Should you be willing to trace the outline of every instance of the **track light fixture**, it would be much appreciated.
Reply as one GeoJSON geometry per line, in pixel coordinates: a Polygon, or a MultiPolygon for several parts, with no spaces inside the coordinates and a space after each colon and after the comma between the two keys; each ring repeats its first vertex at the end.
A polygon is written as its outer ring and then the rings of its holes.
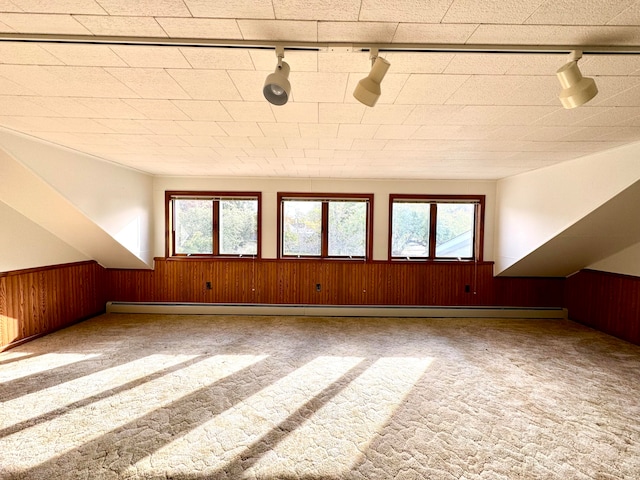
{"type": "Polygon", "coordinates": [[[360,102],[369,107],[373,107],[376,103],[381,94],[381,90],[380,85],[386,73],[390,66],[389,62],[383,58],[378,56],[378,49],[373,47],[370,51],[370,58],[372,62],[372,67],[368,76],[359,81],[352,95],[360,102]]]}
{"type": "Polygon", "coordinates": [[[571,109],[583,105],[595,97],[598,92],[594,79],[583,77],[578,67],[577,62],[582,56],[582,52],[578,50],[570,52],[569,62],[557,70],[556,74],[563,88],[559,96],[560,101],[565,109],[571,109]]]}
{"type": "Polygon", "coordinates": [[[276,47],[276,54],[278,61],[275,71],[267,76],[263,89],[263,93],[265,97],[271,104],[280,106],[286,104],[290,97],[291,87],[288,77],[290,72],[290,68],[288,64],[283,61],[284,55],[284,47],[276,47]]]}

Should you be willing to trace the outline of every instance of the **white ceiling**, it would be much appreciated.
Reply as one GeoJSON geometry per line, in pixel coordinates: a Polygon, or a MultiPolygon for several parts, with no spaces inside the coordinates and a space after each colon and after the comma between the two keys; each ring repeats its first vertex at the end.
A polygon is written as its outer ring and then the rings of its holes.
{"type": "MultiPolygon", "coordinates": [[[[587,55],[579,62],[583,75],[595,77],[600,94],[584,107],[564,111],[557,98],[560,88],[554,72],[568,59],[566,54],[526,54],[382,52],[391,65],[382,85],[383,94],[374,109],[361,105],[351,96],[356,83],[369,71],[369,53],[355,50],[285,51],[285,59],[291,68],[292,100],[283,107],[271,106],[262,96],[263,81],[276,65],[274,49],[69,44],[0,41],[0,125],[152,174],[189,175],[350,178],[498,179],[640,140],[640,55],[587,55]]],[[[630,46],[640,45],[640,1],[620,0],[393,0],[55,0],[0,0],[0,36],[10,39],[16,34],[193,38],[245,41],[333,43],[403,43],[630,46]]]]}

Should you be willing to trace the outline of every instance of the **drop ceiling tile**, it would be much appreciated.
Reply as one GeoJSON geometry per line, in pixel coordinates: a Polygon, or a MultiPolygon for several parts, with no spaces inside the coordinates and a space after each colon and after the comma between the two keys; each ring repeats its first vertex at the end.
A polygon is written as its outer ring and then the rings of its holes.
{"type": "MultiPolygon", "coordinates": [[[[412,73],[416,74],[423,73],[443,73],[447,67],[451,62],[455,55],[448,53],[416,53],[394,52],[384,52],[384,58],[389,61],[391,65],[388,71],[392,74],[407,74],[412,73]]],[[[365,71],[368,73],[368,69],[365,71]]]]}
{"type": "Polygon", "coordinates": [[[414,74],[409,76],[404,86],[396,98],[396,104],[443,104],[471,77],[464,75],[442,75],[414,74]]]}
{"type": "Polygon", "coordinates": [[[176,38],[213,38],[234,40],[243,38],[239,28],[235,20],[230,19],[188,18],[176,18],[172,17],[162,18],[157,17],[156,20],[169,37],[176,38]]]}
{"type": "Polygon", "coordinates": [[[274,149],[267,148],[243,148],[247,156],[258,159],[277,158],[273,150],[274,149]]]}
{"type": "Polygon", "coordinates": [[[52,44],[43,44],[41,47],[60,60],[60,63],[71,66],[127,66],[107,45],[60,44],[50,43],[52,44]]]}
{"type": "Polygon", "coordinates": [[[61,34],[69,34],[86,35],[92,33],[88,30],[71,15],[8,13],[0,13],[0,22],[6,25],[16,32],[21,33],[61,34]]]}
{"type": "Polygon", "coordinates": [[[121,119],[102,119],[97,122],[107,127],[110,131],[121,134],[148,134],[153,133],[145,128],[142,124],[135,120],[121,119]]]}
{"type": "Polygon", "coordinates": [[[319,139],[311,137],[301,138],[288,137],[284,139],[289,149],[297,150],[304,149],[319,149],[319,139]]]}
{"type": "MultiPolygon", "coordinates": [[[[611,142],[635,142],[640,141],[640,127],[636,126],[622,127],[611,127],[602,132],[601,136],[597,138],[591,137],[591,139],[594,139],[611,142]]],[[[587,140],[588,138],[582,139],[587,140]]]]}
{"type": "Polygon", "coordinates": [[[536,9],[523,23],[532,24],[589,25],[599,25],[607,23],[636,2],[633,0],[609,0],[605,2],[597,0],[554,0],[545,2],[536,9]]]}
{"type": "Polygon", "coordinates": [[[83,107],[78,116],[86,116],[96,118],[112,118],[135,119],[142,119],[146,117],[142,113],[120,99],[83,98],[73,99],[65,98],[56,100],[63,102],[71,101],[83,107]],[[89,111],[93,113],[87,115],[84,111],[89,111]]]}
{"type": "Polygon", "coordinates": [[[182,54],[181,49],[177,48],[154,46],[142,46],[126,45],[124,46],[112,46],[110,47],[114,54],[121,59],[123,63],[131,67],[154,68],[191,68],[190,64],[182,54]]]}
{"type": "Polygon", "coordinates": [[[204,147],[221,148],[222,146],[213,136],[205,135],[191,135],[187,136],[182,136],[183,140],[188,144],[194,147],[204,147]]]}
{"type": "Polygon", "coordinates": [[[361,151],[365,152],[380,151],[384,150],[389,141],[390,140],[378,139],[354,139],[351,149],[354,151],[361,151]]]}
{"type": "Polygon", "coordinates": [[[164,120],[142,120],[137,122],[144,127],[148,131],[158,135],[187,135],[190,133],[180,126],[176,121],[164,120]]]}
{"type": "Polygon", "coordinates": [[[271,0],[233,0],[222,2],[212,2],[209,0],[184,0],[189,9],[190,13],[195,17],[230,18],[274,19],[274,11],[271,0]]]}
{"type": "Polygon", "coordinates": [[[21,9],[24,13],[42,13],[65,14],[78,14],[101,15],[107,14],[95,0],[58,0],[54,1],[38,0],[12,0],[12,3],[21,9]]]}
{"type": "Polygon", "coordinates": [[[640,106],[640,92],[638,87],[640,86],[640,77],[597,77],[598,95],[588,103],[592,106],[640,106]]]}
{"type": "Polygon", "coordinates": [[[269,105],[277,122],[286,123],[317,123],[319,116],[319,103],[288,102],[288,103],[282,106],[269,105]]]}
{"type": "Polygon", "coordinates": [[[300,2],[295,0],[272,0],[276,18],[281,19],[310,20],[334,20],[357,21],[360,9],[361,0],[308,0],[304,2],[300,2]]]}
{"type": "Polygon", "coordinates": [[[365,77],[369,72],[371,68],[371,62],[369,58],[369,52],[347,52],[330,51],[326,52],[317,52],[317,71],[322,72],[331,72],[336,73],[341,72],[348,73],[359,72],[360,77],[365,77]]]}
{"type": "Polygon", "coordinates": [[[304,138],[329,138],[335,140],[337,136],[338,128],[338,124],[325,124],[311,123],[309,124],[299,124],[299,128],[300,136],[304,138]]]}
{"type": "Polygon", "coordinates": [[[143,37],[166,37],[166,33],[152,17],[109,16],[93,16],[77,15],[72,17],[85,27],[88,31],[94,35],[115,36],[127,36],[131,35],[143,37]]]}
{"type": "Polygon", "coordinates": [[[106,71],[116,78],[142,98],[155,99],[184,99],[189,98],[189,94],[163,69],[141,68],[107,68],[106,71]]]}
{"type": "Polygon", "coordinates": [[[552,127],[540,127],[530,134],[522,136],[521,139],[525,141],[542,142],[550,142],[557,141],[580,130],[580,127],[568,126],[564,127],[554,126],[552,127]]]}
{"type": "Polygon", "coordinates": [[[259,123],[259,126],[263,135],[269,137],[273,136],[278,137],[297,137],[301,136],[300,129],[297,123],[259,123]]]}
{"type": "Polygon", "coordinates": [[[215,121],[176,121],[177,125],[187,131],[192,135],[199,136],[203,136],[222,137],[226,136],[226,134],[215,121]]]}
{"type": "Polygon", "coordinates": [[[270,20],[236,20],[242,36],[246,40],[288,41],[293,40],[299,42],[314,42],[318,40],[317,27],[317,22],[313,21],[270,20]]]}
{"type": "Polygon", "coordinates": [[[478,27],[478,24],[463,24],[459,25],[449,24],[399,23],[395,36],[392,43],[440,43],[463,44],[470,38],[478,27]]]}
{"type": "Polygon", "coordinates": [[[338,138],[363,139],[372,139],[380,126],[376,125],[348,124],[340,124],[338,131],[338,138]]]}
{"type": "Polygon", "coordinates": [[[603,46],[612,45],[632,45],[640,43],[640,33],[636,27],[612,26],[570,26],[548,25],[480,25],[466,42],[470,44],[517,44],[540,45],[579,45],[592,44],[594,38],[598,40],[598,44],[603,46]]]}
{"type": "MultiPolygon", "coordinates": [[[[285,54],[284,61],[289,64],[292,72],[318,72],[318,52],[312,51],[285,50],[285,54]]],[[[277,65],[277,58],[275,53],[275,49],[260,49],[256,50],[250,50],[249,53],[253,65],[250,69],[261,70],[260,74],[263,82],[267,74],[273,72],[277,65]]]]}
{"type": "Polygon", "coordinates": [[[391,43],[395,35],[398,23],[392,22],[341,22],[329,21],[331,22],[318,22],[318,42],[325,42],[382,43],[391,43]]]}
{"type": "Polygon", "coordinates": [[[76,132],[87,133],[112,133],[111,129],[93,120],[81,118],[68,118],[63,122],[52,120],[51,118],[39,117],[21,117],[21,121],[25,122],[29,127],[30,130],[46,132],[67,132],[72,133],[76,132]]]}
{"type": "Polygon", "coordinates": [[[440,125],[448,122],[448,120],[458,112],[460,112],[465,107],[454,105],[416,105],[404,121],[403,123],[407,125],[440,125]]]}
{"type": "Polygon", "coordinates": [[[287,147],[282,137],[270,137],[250,137],[249,139],[256,149],[274,149],[278,148],[283,149],[287,147]]]}
{"type": "Polygon", "coordinates": [[[363,0],[360,9],[359,19],[365,21],[377,21],[375,22],[392,21],[422,23],[432,23],[437,24],[441,22],[450,5],[451,0],[431,0],[427,2],[416,0],[395,0],[391,6],[387,0],[363,0]]]}
{"type": "Polygon", "coordinates": [[[225,132],[228,136],[237,137],[253,137],[264,136],[262,131],[256,122],[218,122],[218,124],[225,132]]]}
{"type": "Polygon", "coordinates": [[[12,42],[2,42],[0,45],[0,63],[5,64],[23,64],[27,65],[31,64],[42,65],[58,65],[63,64],[59,59],[52,55],[40,45],[30,43],[12,42]]]}
{"type": "Polygon", "coordinates": [[[19,116],[42,117],[55,117],[59,116],[56,112],[45,107],[37,102],[38,97],[12,96],[1,95],[0,98],[0,112],[5,116],[19,116]]]}
{"type": "Polygon", "coordinates": [[[191,120],[200,121],[232,121],[231,117],[221,104],[219,101],[187,100],[174,100],[173,104],[186,114],[191,120]]]}
{"type": "Polygon", "coordinates": [[[591,117],[612,109],[611,107],[594,107],[586,105],[580,108],[568,109],[562,108],[540,118],[535,123],[536,125],[553,126],[559,126],[576,125],[588,120],[591,117]]]}
{"type": "Polygon", "coordinates": [[[128,0],[97,0],[105,11],[110,15],[115,16],[138,16],[161,17],[192,17],[183,0],[138,0],[134,1],[128,0]]]}
{"type": "Polygon", "coordinates": [[[322,123],[360,123],[364,115],[365,111],[368,107],[358,103],[351,104],[337,103],[319,103],[319,121],[322,123]]]}
{"type": "Polygon", "coordinates": [[[171,69],[167,71],[190,97],[197,100],[241,100],[241,96],[226,71],[205,70],[183,69],[171,69]]]}
{"type": "MultiPolygon", "coordinates": [[[[593,55],[585,54],[579,63],[580,70],[584,76],[601,76],[640,75],[640,57],[636,55],[593,55]]],[[[562,62],[557,63],[559,67],[568,60],[568,56],[565,56],[562,62]]]]}
{"type": "MultiPolygon", "coordinates": [[[[253,70],[254,66],[250,55],[249,50],[236,49],[214,48],[183,47],[179,49],[192,68],[199,69],[238,70],[253,70]]],[[[272,53],[271,60],[271,67],[275,67],[274,60],[276,55],[272,53]]]]}
{"type": "Polygon", "coordinates": [[[610,25],[624,25],[635,26],[640,25],[640,5],[638,2],[634,2],[632,5],[622,11],[606,23],[610,25]]]}
{"type": "Polygon", "coordinates": [[[413,138],[406,140],[387,140],[383,150],[381,151],[390,152],[388,151],[394,152],[405,151],[426,153],[432,151],[441,151],[443,150],[440,143],[435,142],[431,140],[422,140],[413,138]]]}
{"type": "Polygon", "coordinates": [[[216,159],[220,157],[212,148],[205,146],[182,146],[182,150],[187,153],[192,160],[189,163],[189,168],[193,168],[195,162],[192,161],[195,159],[216,159]]]}
{"type": "Polygon", "coordinates": [[[512,75],[555,75],[555,73],[566,61],[568,54],[533,54],[513,55],[514,64],[510,67],[506,73],[512,75]]]}
{"type": "Polygon", "coordinates": [[[416,131],[420,127],[413,125],[386,125],[379,128],[375,136],[376,139],[406,139],[410,138],[416,131]]]}
{"type": "Polygon", "coordinates": [[[549,115],[564,109],[559,105],[553,106],[468,106],[464,109],[479,115],[483,112],[487,112],[487,117],[486,124],[495,125],[530,125],[549,115]]]}
{"type": "Polygon", "coordinates": [[[269,104],[266,101],[258,102],[224,101],[220,103],[227,111],[233,120],[238,121],[272,122],[276,121],[269,104]]]}
{"type": "MultiPolygon", "coordinates": [[[[144,115],[147,119],[164,120],[189,120],[190,118],[186,113],[173,103],[168,100],[140,99],[132,99],[128,100],[124,100],[124,102],[144,115]]],[[[222,107],[219,108],[226,114],[222,108],[222,107]]]]}
{"type": "Polygon", "coordinates": [[[17,6],[12,2],[9,0],[0,0],[0,11],[5,12],[14,12],[19,13],[23,11],[22,9],[17,6]]]}
{"type": "Polygon", "coordinates": [[[544,0],[512,1],[496,0],[485,0],[481,3],[473,0],[453,0],[442,20],[443,23],[457,23],[510,24],[523,24],[544,2],[544,0]]]}
{"type": "Polygon", "coordinates": [[[494,126],[479,125],[474,126],[466,125],[467,126],[449,125],[430,125],[420,127],[414,133],[411,138],[421,140],[462,140],[487,139],[491,133],[500,127],[494,126]]]}
{"type": "MultiPolygon", "coordinates": [[[[264,72],[254,71],[234,70],[236,71],[229,70],[227,73],[233,82],[237,90],[244,101],[266,101],[263,94],[263,88],[266,76],[264,72]]],[[[295,89],[295,85],[292,85],[292,90],[295,89]]]]}
{"type": "Polygon", "coordinates": [[[512,54],[459,53],[453,55],[450,62],[443,71],[447,74],[470,74],[503,75],[513,67],[517,61],[516,55],[512,54]]]}
{"type": "Polygon", "coordinates": [[[273,150],[278,158],[300,158],[304,157],[304,149],[290,149],[292,148],[277,149],[277,148],[273,150]]]}
{"type": "Polygon", "coordinates": [[[340,73],[295,72],[291,72],[290,79],[292,86],[292,93],[293,99],[297,102],[328,102],[333,103],[343,101],[348,78],[348,74],[340,73]]]}
{"type": "Polygon", "coordinates": [[[176,135],[147,135],[156,144],[164,147],[169,146],[174,146],[180,147],[185,146],[189,146],[187,142],[186,142],[180,137],[176,135]]]}
{"type": "Polygon", "coordinates": [[[225,137],[215,137],[216,140],[222,145],[223,149],[221,150],[215,150],[222,155],[222,151],[225,151],[224,156],[228,156],[232,157],[237,155],[246,156],[242,148],[253,148],[253,144],[248,137],[242,137],[229,136],[225,137]]]}
{"type": "Polygon", "coordinates": [[[385,125],[392,124],[401,124],[406,120],[413,110],[414,106],[412,105],[376,105],[375,108],[367,108],[360,123],[365,124],[385,125]]]}

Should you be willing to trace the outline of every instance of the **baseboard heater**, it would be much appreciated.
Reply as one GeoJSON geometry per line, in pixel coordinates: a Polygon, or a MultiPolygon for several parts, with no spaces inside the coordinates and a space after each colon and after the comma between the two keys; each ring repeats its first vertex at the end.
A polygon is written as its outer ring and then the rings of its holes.
{"type": "Polygon", "coordinates": [[[339,305],[293,305],[271,304],[228,304],[204,303],[135,302],[127,302],[109,301],[106,306],[107,313],[138,313],[161,314],[206,315],[255,315],[351,317],[412,317],[435,318],[518,318],[547,319],[567,319],[567,309],[557,308],[482,307],[420,306],[403,306],[383,305],[379,306],[339,305]]]}

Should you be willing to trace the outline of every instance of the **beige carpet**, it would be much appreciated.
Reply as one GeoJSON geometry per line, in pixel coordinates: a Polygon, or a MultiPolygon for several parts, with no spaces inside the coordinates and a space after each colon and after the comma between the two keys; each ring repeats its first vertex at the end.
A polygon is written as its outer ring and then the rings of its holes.
{"type": "Polygon", "coordinates": [[[215,478],[296,479],[601,479],[640,479],[640,348],[567,321],[549,320],[446,319],[386,319],[136,315],[114,314],[99,317],[0,354],[0,479],[103,479],[116,478],[201,479],[215,478]]]}

